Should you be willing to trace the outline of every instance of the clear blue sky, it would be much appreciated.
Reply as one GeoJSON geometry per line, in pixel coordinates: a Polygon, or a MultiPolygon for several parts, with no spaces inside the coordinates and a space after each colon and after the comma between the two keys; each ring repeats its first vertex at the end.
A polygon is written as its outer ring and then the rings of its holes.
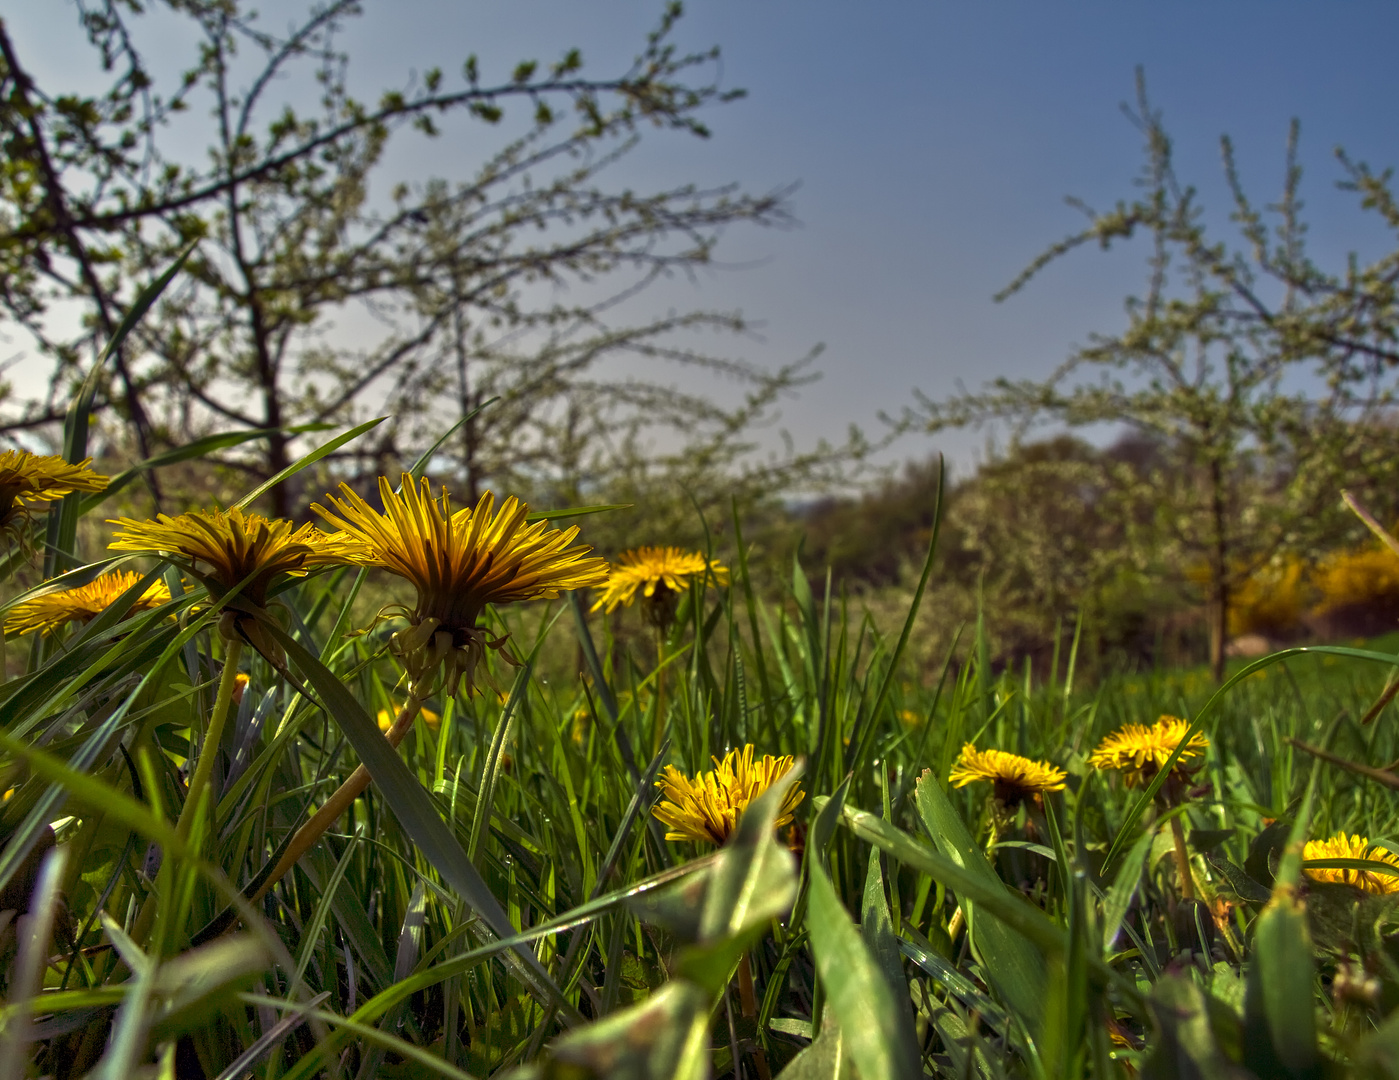
{"type": "MultiPolygon", "coordinates": [[[[657,307],[739,308],[763,326],[761,339],[744,344],[749,358],[776,365],[824,342],[823,380],[785,408],[783,422],[802,443],[818,431],[838,436],[850,420],[875,429],[878,409],[898,411],[915,385],[935,397],[998,375],[1043,376],[1092,331],[1120,326],[1122,297],[1143,280],[1142,251],[1080,251],[1006,304],[991,299],[1036,253],[1083,222],[1062,200],[1072,194],[1101,207],[1130,196],[1141,158],[1139,136],[1120,113],[1139,63],[1176,139],[1179,168],[1223,224],[1228,208],[1219,170],[1218,137],[1234,136],[1247,186],[1261,203],[1280,191],[1286,126],[1294,115],[1302,122],[1304,189],[1315,252],[1331,261],[1354,247],[1373,255],[1385,242],[1349,196],[1335,192],[1337,144],[1378,168],[1399,163],[1399,4],[1138,2],[852,3],[847,0],[704,0],[690,4],[677,36],[686,47],[721,46],[725,84],[748,89],[748,98],[710,112],[711,140],[653,137],[618,177],[639,188],[685,180],[740,183],[758,191],[797,181],[795,231],[733,231],[719,252],[721,260],[747,266],[668,286],[644,301],[657,307]]],[[[614,73],[636,52],[661,4],[636,0],[365,0],[366,11],[345,39],[364,92],[405,83],[409,73],[437,65],[456,73],[466,53],[479,53],[486,78],[503,76],[519,58],[551,59],[578,44],[591,74],[614,73]]],[[[2,0],[0,7],[24,50],[47,65],[63,64],[74,8],[62,0],[2,0]]],[[[447,174],[470,158],[479,127],[422,149],[405,143],[396,164],[406,172],[447,174]]],[[[941,447],[966,462],[985,435],[905,439],[897,456],[923,456],[941,447]]],[[[278,26],[277,5],[265,5],[263,20],[278,26]]]]}

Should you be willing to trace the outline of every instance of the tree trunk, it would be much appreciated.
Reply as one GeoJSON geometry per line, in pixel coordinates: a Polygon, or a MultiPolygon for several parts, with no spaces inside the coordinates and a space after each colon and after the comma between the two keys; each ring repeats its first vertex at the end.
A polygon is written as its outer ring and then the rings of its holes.
{"type": "Polygon", "coordinates": [[[1225,668],[1227,635],[1228,591],[1226,582],[1221,580],[1212,584],[1212,593],[1208,607],[1209,637],[1209,659],[1212,678],[1218,683],[1223,681],[1225,668]]]}
{"type": "Polygon", "coordinates": [[[1213,532],[1210,565],[1209,609],[1208,613],[1210,641],[1209,658],[1212,677],[1216,683],[1222,682],[1224,677],[1228,610],[1230,597],[1228,555],[1228,544],[1223,465],[1217,457],[1210,464],[1212,528],[1213,532]]]}
{"type": "Polygon", "coordinates": [[[479,395],[472,393],[468,372],[469,360],[466,339],[466,325],[463,309],[463,302],[459,296],[454,297],[453,330],[458,380],[459,413],[464,422],[460,433],[462,454],[461,459],[462,483],[466,505],[474,507],[480,497],[480,478],[477,458],[478,444],[477,420],[472,414],[478,406],[479,395]]]}

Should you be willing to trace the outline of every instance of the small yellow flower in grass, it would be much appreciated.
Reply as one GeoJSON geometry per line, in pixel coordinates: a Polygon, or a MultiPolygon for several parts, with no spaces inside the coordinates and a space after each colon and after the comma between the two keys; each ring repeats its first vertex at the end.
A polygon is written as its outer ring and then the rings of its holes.
{"type": "MultiPolygon", "coordinates": [[[[1096,769],[1122,771],[1128,785],[1148,784],[1180,744],[1190,726],[1187,720],[1163,714],[1153,726],[1129,724],[1103,739],[1087,760],[1096,769]]],[[[1172,772],[1187,772],[1192,760],[1201,757],[1210,744],[1208,738],[1197,731],[1190,736],[1172,772]]]]}
{"type": "MultiPolygon", "coordinates": [[[[101,575],[86,585],[46,594],[20,603],[8,614],[4,624],[5,634],[18,636],[34,631],[52,633],[71,621],[78,620],[85,622],[95,617],[141,581],[143,575],[127,571],[118,571],[101,575]]],[[[129,615],[158,607],[172,599],[168,587],[156,580],[130,606],[129,615]]]]}
{"type": "MultiPolygon", "coordinates": [[[[1302,860],[1353,859],[1380,862],[1393,867],[1399,872],[1399,856],[1382,847],[1372,846],[1367,838],[1357,835],[1347,835],[1342,832],[1327,840],[1313,840],[1305,843],[1302,860]]],[[[1304,868],[1305,874],[1315,881],[1355,886],[1365,892],[1377,895],[1399,894],[1399,876],[1376,871],[1348,868],[1304,868]]]]}
{"type": "Polygon", "coordinates": [[[706,560],[702,554],[685,552],[675,547],[641,547],[621,554],[612,569],[603,594],[593,606],[592,611],[603,610],[609,614],[621,605],[629,606],[635,601],[639,590],[645,600],[644,611],[648,622],[664,631],[673,619],[679,595],[687,589],[691,579],[711,572],[719,585],[728,582],[728,571],[716,560],[706,560]]]}
{"type": "Polygon", "coordinates": [[[966,743],[948,779],[957,788],[979,781],[990,781],[993,785],[993,797],[1007,808],[1017,807],[1026,800],[1037,798],[1045,792],[1063,790],[1067,776],[1064,771],[1045,762],[1038,762],[1015,754],[993,749],[979,752],[972,743],[966,743]]]}
{"type": "Polygon", "coordinates": [[[378,481],[383,511],[376,510],[348,485],[313,508],[353,546],[350,562],[382,568],[409,580],[417,590],[416,606],[401,609],[411,625],[391,638],[391,648],[401,659],[415,690],[425,690],[440,667],[444,671],[446,692],[454,695],[463,676],[469,693],[474,691],[473,675],[487,647],[502,649],[505,640],[493,638],[476,623],[487,605],[556,597],[563,591],[600,584],[607,579],[607,561],[588,555],[592,548],[572,545],[579,529],[555,530],[544,520],[527,525],[528,506],[511,496],[497,510],[493,494],[485,493],[474,508],[453,509],[447,492],[434,499],[429,481],[402,474],[402,493],[395,493],[386,477],[378,481]]]}
{"type": "MultiPolygon", "coordinates": [[[[690,779],[673,766],[666,765],[656,783],[666,799],[654,808],[653,814],[670,828],[666,835],[667,840],[692,840],[721,845],[731,836],[746,808],[792,768],[795,760],[790,756],[755,758],[752,744],[728,752],[723,759],[713,758],[715,769],[690,779]]],[[[805,796],[797,782],[787,791],[775,822],[777,828],[790,823],[795,809],[805,796]]]]}
{"type": "Polygon", "coordinates": [[[311,568],[345,563],[345,543],[326,536],[312,524],[301,525],[236,509],[191,511],[172,517],[162,514],[153,520],[111,519],[119,528],[108,548],[112,550],[144,553],[169,558],[205,585],[212,597],[220,600],[241,583],[241,590],[228,600],[231,633],[234,626],[265,655],[280,656],[280,650],[271,637],[263,632],[255,617],[265,611],[271,584],[281,576],[304,576],[311,568]]]}
{"type": "Polygon", "coordinates": [[[37,504],[56,500],[75,492],[101,492],[107,487],[108,478],[89,468],[91,458],[72,465],[57,455],[38,455],[22,450],[10,450],[0,454],[0,530],[14,534],[28,519],[30,510],[37,504]]]}

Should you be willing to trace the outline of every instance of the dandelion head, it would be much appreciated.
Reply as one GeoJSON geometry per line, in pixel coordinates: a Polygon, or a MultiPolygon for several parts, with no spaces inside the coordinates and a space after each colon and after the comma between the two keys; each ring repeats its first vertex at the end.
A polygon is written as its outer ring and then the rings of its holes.
{"type": "Polygon", "coordinates": [[[1395,874],[1356,868],[1344,868],[1304,867],[1304,873],[1313,880],[1320,882],[1349,885],[1373,895],[1390,895],[1399,893],[1399,856],[1382,847],[1372,845],[1366,837],[1342,832],[1329,839],[1308,841],[1304,846],[1303,863],[1314,860],[1351,859],[1382,863],[1395,868],[1395,874]]]}
{"type": "MultiPolygon", "coordinates": [[[[666,840],[690,840],[721,845],[734,833],[745,809],[793,767],[794,759],[790,756],[756,758],[752,744],[728,752],[723,759],[713,758],[714,769],[689,778],[673,766],[665,766],[656,784],[665,799],[653,809],[654,815],[669,827],[666,840]]],[[[805,796],[796,782],[787,790],[774,825],[779,828],[791,822],[795,809],[805,796]]]]}
{"type": "Polygon", "coordinates": [[[279,575],[304,576],[313,567],[345,562],[340,556],[343,545],[333,541],[313,525],[302,525],[236,509],[216,509],[186,512],[173,517],[161,514],[152,520],[110,519],[119,528],[108,548],[116,551],[137,552],[184,561],[217,599],[241,585],[238,595],[231,603],[261,608],[266,605],[269,586],[279,575]]]}
{"type": "Polygon", "coordinates": [[[631,606],[640,596],[647,622],[664,631],[673,620],[679,597],[693,578],[703,580],[711,573],[718,584],[727,583],[729,571],[716,560],[708,560],[701,554],[684,551],[676,547],[641,547],[622,554],[613,566],[602,595],[592,608],[610,613],[620,606],[631,606]]]}
{"type": "Polygon", "coordinates": [[[468,693],[474,692],[474,673],[487,648],[503,649],[505,640],[492,637],[477,621],[487,605],[556,597],[564,591],[600,584],[607,579],[607,561],[589,555],[591,548],[574,544],[578,529],[553,530],[546,521],[527,523],[528,506],[511,496],[497,508],[493,493],[487,492],[473,508],[454,509],[446,491],[434,498],[429,481],[403,474],[401,492],[395,492],[385,477],[378,482],[383,511],[375,509],[346,484],[313,508],[351,548],[349,560],[359,565],[382,568],[411,582],[418,593],[414,607],[403,609],[410,625],[391,639],[391,648],[403,663],[415,692],[425,692],[440,670],[449,696],[464,681],[468,693]]]}
{"type": "Polygon", "coordinates": [[[1064,771],[1045,762],[1036,761],[1011,753],[994,749],[978,751],[972,743],[966,743],[948,779],[957,788],[979,781],[989,781],[993,786],[993,797],[1007,808],[1016,807],[1027,800],[1039,798],[1044,792],[1063,790],[1067,779],[1064,771]]]}
{"type": "MultiPolygon", "coordinates": [[[[72,621],[87,622],[108,608],[142,580],[143,575],[127,571],[117,571],[101,575],[87,584],[69,589],[51,592],[17,604],[4,620],[5,634],[17,636],[35,631],[53,633],[72,621]]],[[[129,612],[133,614],[158,607],[171,599],[170,591],[164,583],[157,581],[149,585],[130,605],[129,612]]]]}
{"type": "Polygon", "coordinates": [[[100,493],[107,487],[108,478],[90,469],[91,458],[73,465],[58,455],[38,455],[22,450],[10,450],[0,453],[0,530],[14,537],[28,520],[31,510],[39,504],[56,500],[76,492],[100,493]]]}
{"type": "Polygon", "coordinates": [[[189,511],[173,517],[161,514],[152,520],[111,519],[119,527],[108,547],[112,550],[141,553],[170,559],[206,586],[212,598],[227,603],[223,632],[227,635],[239,634],[266,656],[280,657],[281,649],[258,621],[265,611],[271,586],[285,576],[304,576],[311,568],[345,563],[345,543],[327,536],[313,525],[301,525],[236,508],[189,511]]]}
{"type": "Polygon", "coordinates": [[[1154,725],[1127,724],[1103,740],[1088,758],[1089,765],[1100,770],[1115,770],[1121,772],[1129,786],[1148,785],[1184,740],[1184,745],[1172,771],[1184,778],[1209,746],[1209,739],[1198,731],[1186,738],[1191,722],[1163,714],[1154,725]]]}

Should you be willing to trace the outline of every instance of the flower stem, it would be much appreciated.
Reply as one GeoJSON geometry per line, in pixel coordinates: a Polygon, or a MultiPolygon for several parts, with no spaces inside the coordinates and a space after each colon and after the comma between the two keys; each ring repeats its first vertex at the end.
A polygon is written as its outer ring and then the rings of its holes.
{"type": "Polygon", "coordinates": [[[1181,897],[1186,900],[1195,900],[1195,890],[1188,849],[1186,843],[1181,817],[1178,815],[1171,818],[1171,822],[1175,855],[1180,883],[1181,897]]]}
{"type": "MultiPolygon", "coordinates": [[[[311,818],[298,829],[287,849],[264,883],[250,899],[252,903],[258,902],[296,863],[320,838],[324,833],[350,806],[369,785],[372,780],[368,771],[361,763],[311,818]]],[[[386,734],[386,738],[392,747],[397,747],[409,731],[421,708],[423,697],[411,691],[409,696],[386,734]]]]}
{"type": "MultiPolygon", "coordinates": [[[[749,951],[742,953],[738,969],[739,990],[742,1013],[744,1017],[756,1020],[758,1014],[749,951]]],[[[771,1075],[765,1053],[760,1044],[754,1046],[753,1061],[759,1076],[760,1080],[770,1080],[771,1075]]],[[[758,1038],[756,1030],[754,1034],[755,1044],[758,1038]]],[[[737,1062],[734,1070],[737,1072],[737,1062]]]]}
{"type": "Polygon", "coordinates": [[[666,657],[665,636],[664,630],[657,628],[657,651],[658,659],[656,673],[655,710],[653,725],[652,755],[659,753],[664,738],[666,701],[665,696],[665,679],[664,666],[666,657]]]}
{"type": "Polygon", "coordinates": [[[187,838],[196,812],[211,777],[232,700],[242,648],[242,640],[225,638],[224,665],[212,713],[200,747],[198,760],[189,784],[185,801],[176,827],[178,835],[183,839],[187,838]]]}

